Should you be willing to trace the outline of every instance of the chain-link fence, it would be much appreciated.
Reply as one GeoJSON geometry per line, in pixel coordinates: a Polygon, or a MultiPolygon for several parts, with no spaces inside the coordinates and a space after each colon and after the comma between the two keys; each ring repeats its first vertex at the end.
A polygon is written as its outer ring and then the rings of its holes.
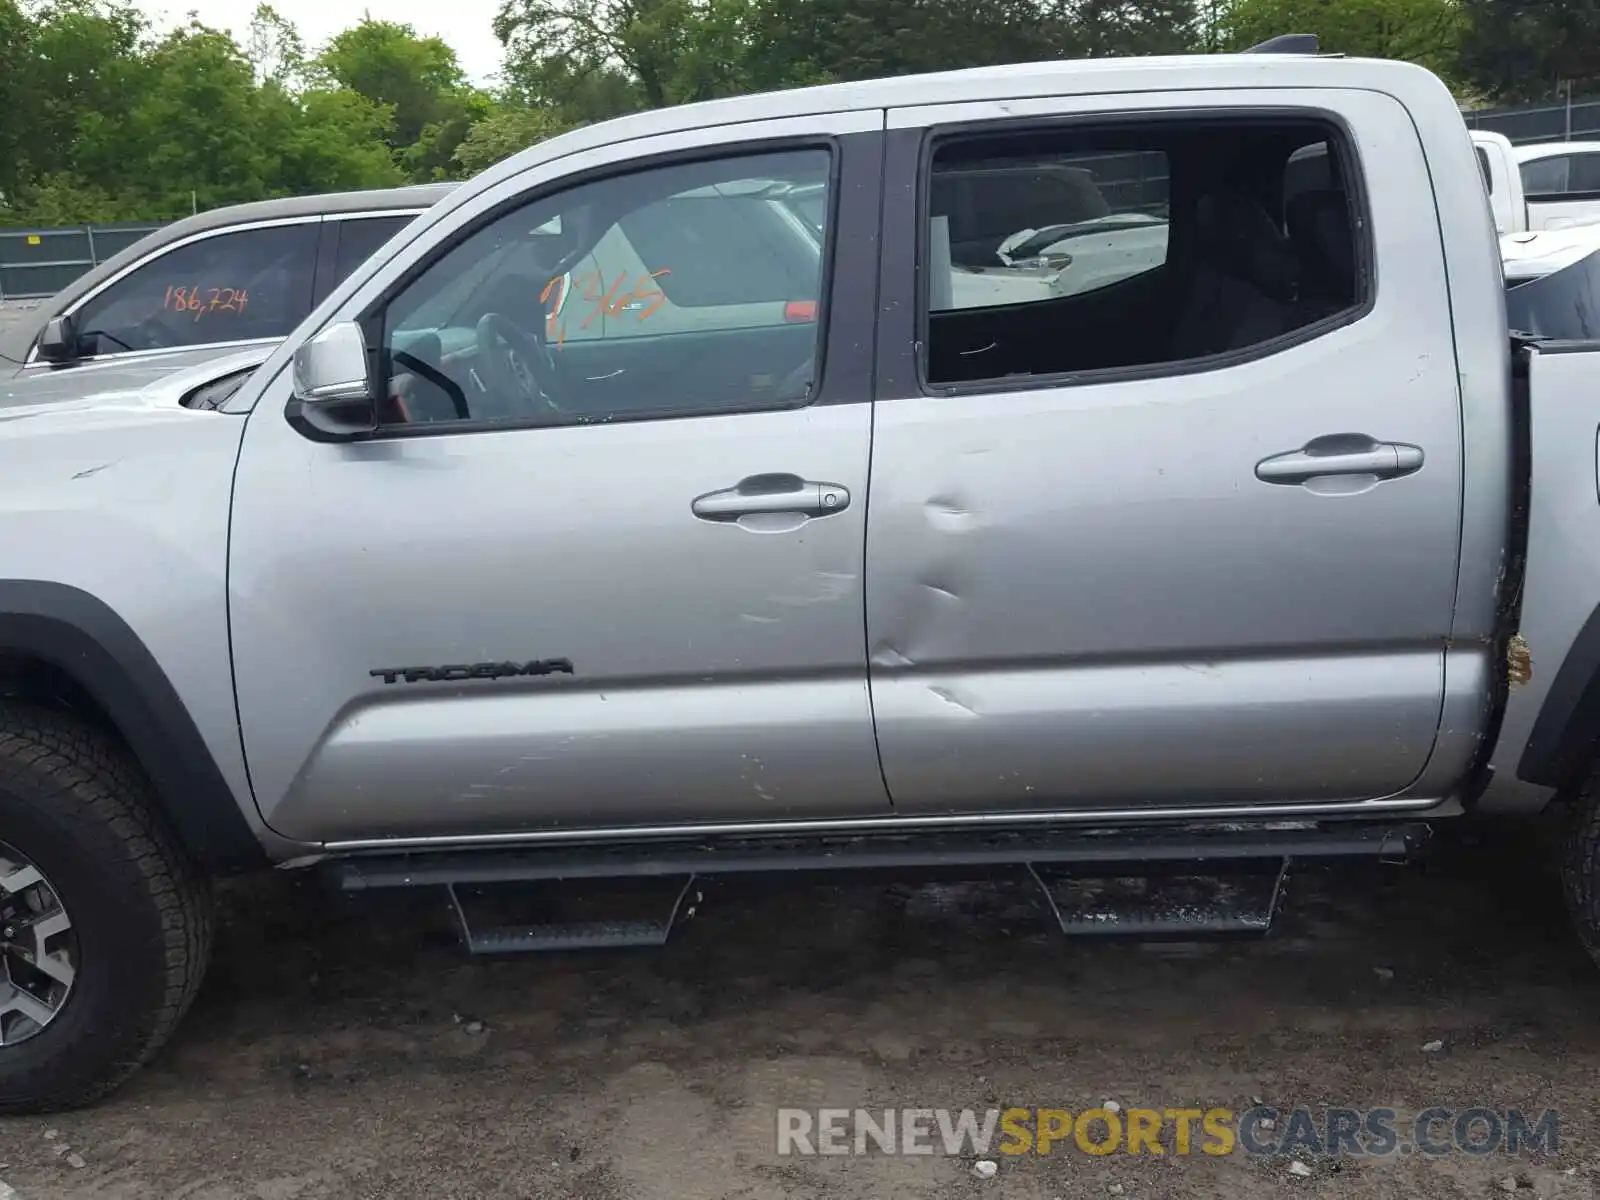
{"type": "Polygon", "coordinates": [[[0,300],[50,296],[79,276],[160,226],[157,222],[108,226],[91,225],[53,229],[0,229],[0,300]]]}
{"type": "Polygon", "coordinates": [[[1515,144],[1570,141],[1600,137],[1600,97],[1570,98],[1559,103],[1484,110],[1464,114],[1469,127],[1501,133],[1515,144]]]}

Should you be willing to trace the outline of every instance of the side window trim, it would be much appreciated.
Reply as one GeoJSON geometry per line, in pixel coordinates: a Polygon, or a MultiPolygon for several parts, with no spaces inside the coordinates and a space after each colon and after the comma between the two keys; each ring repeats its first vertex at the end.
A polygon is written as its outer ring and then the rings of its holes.
{"type": "Polygon", "coordinates": [[[352,221],[402,218],[402,226],[426,211],[422,207],[366,210],[325,214],[319,241],[312,307],[318,307],[344,279],[338,269],[344,233],[352,221]]]}
{"type": "MultiPolygon", "coordinates": [[[[605,422],[664,420],[782,411],[833,403],[871,400],[872,338],[840,339],[832,331],[876,314],[883,132],[817,132],[707,144],[619,160],[542,181],[479,213],[429,249],[363,307],[357,318],[380,376],[375,382],[385,387],[389,370],[384,352],[385,318],[390,305],[434,264],[504,215],[575,187],[668,166],[718,161],[821,148],[829,152],[829,219],[831,227],[824,242],[817,317],[816,381],[806,401],[723,408],[646,413],[605,422]],[[846,221],[846,196],[850,196],[850,219],[846,221]]],[[[504,420],[466,420],[383,425],[363,440],[374,440],[571,427],[547,422],[504,420]]]]}
{"type": "MultiPolygon", "coordinates": [[[[74,315],[104,292],[135,272],[182,248],[217,237],[259,229],[285,227],[324,221],[322,213],[294,217],[274,218],[217,227],[199,232],[163,245],[150,253],[132,262],[73,301],[71,305],[54,315],[67,316],[74,315]]],[[[104,353],[83,357],[82,362],[170,353],[169,347],[104,353]]],[[[276,338],[255,338],[228,342],[200,343],[206,346],[244,346],[280,340],[276,338]]],[[[38,358],[38,339],[36,335],[23,366],[51,366],[38,358]]]]}
{"type": "Polygon", "coordinates": [[[334,280],[339,228],[334,222],[325,219],[320,226],[313,261],[313,275],[311,303],[313,309],[322,303],[332,289],[334,280]]]}
{"type": "MultiPolygon", "coordinates": [[[[1358,142],[1344,115],[1322,106],[1285,104],[1194,106],[1173,104],[1179,93],[1161,95],[1162,105],[1100,113],[1089,109],[915,123],[916,109],[891,110],[887,135],[880,286],[883,319],[879,327],[877,399],[887,399],[1042,390],[1070,386],[1181,377],[1219,370],[1279,354],[1369,316],[1377,299],[1370,196],[1359,154],[1351,155],[1358,142]],[[1329,127],[1356,220],[1356,281],[1362,300],[1352,308],[1241,349],[1163,363],[949,383],[932,383],[926,378],[927,290],[923,285],[922,264],[928,261],[928,198],[926,188],[935,140],[965,133],[991,134],[1038,129],[1186,123],[1203,124],[1232,119],[1256,122],[1289,121],[1317,122],[1329,127]]],[[[1006,113],[999,104],[980,103],[959,106],[1006,113]]],[[[915,107],[933,111],[954,106],[930,105],[915,107]]]]}

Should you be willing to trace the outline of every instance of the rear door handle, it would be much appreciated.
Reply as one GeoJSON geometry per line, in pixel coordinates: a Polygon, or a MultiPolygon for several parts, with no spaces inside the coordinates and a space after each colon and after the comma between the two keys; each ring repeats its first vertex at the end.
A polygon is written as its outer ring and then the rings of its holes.
{"type": "Polygon", "coordinates": [[[1411,474],[1423,466],[1424,456],[1421,448],[1407,443],[1379,442],[1365,435],[1353,434],[1338,434],[1315,438],[1301,449],[1268,457],[1255,465],[1256,478],[1271,484],[1299,485],[1320,477],[1342,475],[1361,475],[1389,479],[1411,474]]]}
{"type": "Polygon", "coordinates": [[[849,492],[842,485],[807,480],[788,474],[766,474],[747,477],[733,487],[711,492],[698,497],[692,502],[691,509],[695,516],[709,521],[732,522],[746,516],[761,514],[797,514],[814,517],[826,516],[846,509],[850,500],[849,492]]]}

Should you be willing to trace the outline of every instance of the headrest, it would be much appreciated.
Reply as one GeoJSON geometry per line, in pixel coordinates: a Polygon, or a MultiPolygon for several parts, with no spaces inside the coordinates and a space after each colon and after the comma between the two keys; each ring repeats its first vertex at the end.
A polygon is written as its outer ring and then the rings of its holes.
{"type": "Polygon", "coordinates": [[[1297,261],[1293,248],[1265,208],[1249,196],[1233,188],[1217,188],[1199,197],[1196,214],[1196,250],[1199,257],[1215,269],[1251,284],[1273,298],[1288,301],[1296,295],[1297,261]]]}
{"type": "Polygon", "coordinates": [[[1322,284],[1347,302],[1354,302],[1356,279],[1356,248],[1348,201],[1344,193],[1338,190],[1312,190],[1292,196],[1286,206],[1286,218],[1289,234],[1308,271],[1321,277],[1322,284]]]}

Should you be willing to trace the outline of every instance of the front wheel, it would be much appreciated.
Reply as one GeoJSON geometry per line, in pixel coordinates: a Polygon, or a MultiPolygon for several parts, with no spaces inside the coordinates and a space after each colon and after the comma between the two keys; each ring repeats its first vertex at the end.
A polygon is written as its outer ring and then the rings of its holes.
{"type": "Polygon", "coordinates": [[[0,704],[0,1114],[48,1111],[86,1104],[114,1089],[150,1057],[170,1035],[197,990],[209,951],[212,925],[208,888],[158,818],[141,772],[124,748],[101,732],[65,714],[25,705],[0,704]]]}

